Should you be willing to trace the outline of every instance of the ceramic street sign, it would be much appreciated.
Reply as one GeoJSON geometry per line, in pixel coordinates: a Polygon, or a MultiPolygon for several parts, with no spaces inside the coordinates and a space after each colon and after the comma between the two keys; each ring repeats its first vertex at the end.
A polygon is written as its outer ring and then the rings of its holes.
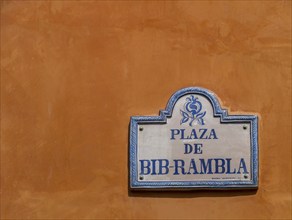
{"type": "Polygon", "coordinates": [[[258,119],[256,115],[229,115],[227,110],[222,109],[219,102],[213,93],[205,89],[196,87],[182,89],[173,94],[168,103],[165,110],[161,111],[159,116],[139,116],[131,117],[130,128],[130,148],[129,152],[130,166],[130,187],[133,189],[206,189],[257,188],[258,184],[258,119]]]}

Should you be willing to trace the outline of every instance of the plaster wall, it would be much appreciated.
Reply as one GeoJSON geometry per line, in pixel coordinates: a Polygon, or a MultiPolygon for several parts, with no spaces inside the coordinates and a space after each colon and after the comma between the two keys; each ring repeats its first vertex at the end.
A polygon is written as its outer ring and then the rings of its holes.
{"type": "Polygon", "coordinates": [[[291,1],[88,1],[1,1],[1,219],[164,219],[291,219],[291,1]],[[222,106],[228,108],[231,113],[246,112],[259,114],[259,141],[260,169],[259,190],[253,191],[135,192],[128,192],[128,128],[131,115],[157,115],[159,110],[164,108],[171,95],[180,88],[198,86],[211,90],[220,98],[222,106]]]}

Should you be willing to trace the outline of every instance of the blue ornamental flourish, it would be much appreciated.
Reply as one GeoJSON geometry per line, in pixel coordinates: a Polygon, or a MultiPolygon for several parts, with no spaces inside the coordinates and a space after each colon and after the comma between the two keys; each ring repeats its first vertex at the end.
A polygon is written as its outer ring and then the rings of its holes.
{"type": "Polygon", "coordinates": [[[201,103],[198,99],[196,96],[196,98],[192,95],[186,98],[186,102],[184,106],[184,110],[180,110],[182,117],[180,124],[187,123],[189,120],[189,126],[193,126],[195,122],[200,125],[205,125],[203,117],[205,116],[206,112],[207,111],[201,112],[202,108],[202,104],[201,103]]]}

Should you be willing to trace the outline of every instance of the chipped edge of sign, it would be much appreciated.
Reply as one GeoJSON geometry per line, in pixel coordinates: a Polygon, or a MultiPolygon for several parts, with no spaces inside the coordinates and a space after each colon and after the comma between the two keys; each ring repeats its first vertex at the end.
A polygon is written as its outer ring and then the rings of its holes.
{"type": "Polygon", "coordinates": [[[199,87],[188,87],[175,92],[171,97],[168,102],[165,110],[161,110],[159,116],[132,116],[130,122],[130,128],[129,171],[130,183],[129,185],[131,189],[223,189],[258,188],[258,115],[228,115],[228,111],[226,109],[222,109],[220,104],[214,93],[199,87]],[[178,99],[186,94],[198,94],[206,97],[212,105],[213,109],[213,117],[220,117],[220,122],[223,123],[231,122],[244,123],[250,123],[251,127],[251,137],[252,177],[252,181],[241,181],[243,180],[235,181],[138,181],[137,164],[137,146],[138,124],[158,124],[160,123],[165,124],[167,119],[172,116],[173,109],[178,99]]]}

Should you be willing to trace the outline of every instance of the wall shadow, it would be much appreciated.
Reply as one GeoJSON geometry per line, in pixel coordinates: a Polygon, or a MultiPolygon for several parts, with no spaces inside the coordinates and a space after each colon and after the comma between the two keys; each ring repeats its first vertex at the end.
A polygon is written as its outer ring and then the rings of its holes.
{"type": "Polygon", "coordinates": [[[236,189],[226,190],[205,190],[207,189],[201,190],[184,190],[180,191],[176,190],[176,191],[169,190],[157,191],[159,190],[145,191],[147,190],[142,191],[138,191],[132,190],[128,186],[128,196],[131,197],[135,197],[156,198],[189,198],[210,197],[228,197],[247,196],[256,195],[257,191],[257,189],[244,189],[240,190],[236,189]]]}

